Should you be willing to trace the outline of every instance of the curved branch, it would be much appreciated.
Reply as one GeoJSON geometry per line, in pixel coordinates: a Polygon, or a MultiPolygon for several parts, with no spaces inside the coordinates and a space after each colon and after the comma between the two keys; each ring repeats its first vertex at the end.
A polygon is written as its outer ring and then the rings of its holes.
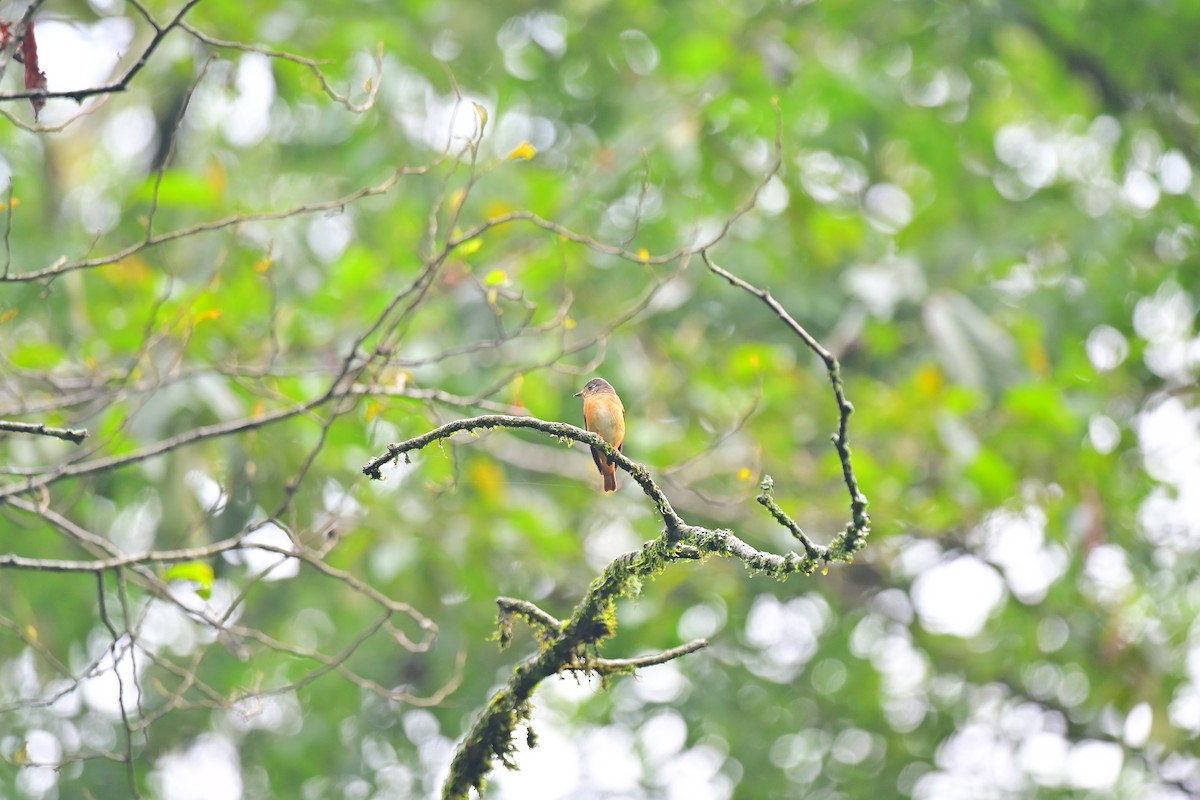
{"type": "Polygon", "coordinates": [[[64,255],[48,266],[24,272],[0,274],[0,282],[26,282],[42,280],[78,270],[84,270],[116,263],[146,249],[199,234],[217,231],[249,223],[281,220],[295,216],[339,209],[365,197],[385,194],[405,176],[426,174],[439,162],[435,161],[428,165],[396,168],[390,176],[378,185],[362,187],[345,195],[328,200],[297,204],[288,208],[270,211],[241,213],[164,232],[141,240],[106,255],[71,262],[64,255]]]}
{"type": "MultiPolygon", "coordinates": [[[[500,597],[499,637],[502,645],[509,643],[513,617],[524,618],[538,629],[539,650],[519,663],[506,685],[494,694],[457,748],[443,792],[444,800],[466,799],[472,788],[481,789],[495,761],[514,768],[514,731],[530,719],[530,702],[535,688],[548,676],[574,670],[593,670],[603,675],[628,673],[641,666],[658,663],[698,650],[707,644],[699,641],[641,659],[608,660],[588,658],[588,652],[616,634],[615,602],[620,598],[636,594],[643,583],[661,573],[671,562],[695,559],[707,554],[738,558],[751,570],[783,579],[793,574],[811,575],[821,562],[849,561],[862,540],[841,534],[829,548],[820,548],[800,533],[807,555],[770,553],[756,549],[727,530],[712,530],[684,522],[644,466],[632,461],[597,435],[571,425],[528,417],[487,415],[457,420],[410,439],[390,445],[363,467],[364,476],[381,481],[383,465],[460,433],[501,428],[534,430],[559,439],[601,448],[612,462],[630,474],[654,503],[665,524],[662,533],[639,550],[628,552],[612,560],[576,605],[568,621],[562,622],[530,602],[500,597]]],[[[764,494],[769,492],[771,478],[763,477],[764,494]]],[[[788,519],[780,509],[776,518],[788,519]]],[[[798,532],[796,524],[785,525],[798,532]]]]}
{"type": "Polygon", "coordinates": [[[166,25],[158,25],[140,5],[135,4],[155,30],[155,34],[139,58],[121,79],[106,85],[84,89],[63,91],[50,91],[39,89],[4,93],[0,94],[0,102],[11,100],[24,99],[39,101],[55,98],[66,98],[80,102],[86,97],[126,91],[131,81],[148,63],[150,57],[171,30],[181,25],[183,18],[200,0],[189,0],[184,5],[166,25]]]}
{"type": "Polygon", "coordinates": [[[678,542],[688,534],[690,527],[676,514],[666,496],[651,478],[645,466],[631,460],[596,434],[566,423],[550,422],[533,417],[500,415],[486,415],[456,420],[422,435],[397,443],[389,444],[385,452],[369,461],[361,470],[369,478],[382,481],[381,467],[389,461],[396,461],[403,455],[407,461],[407,453],[421,449],[435,442],[449,438],[458,433],[497,428],[520,428],[537,430],[561,440],[571,440],[603,450],[610,461],[630,474],[632,478],[654,502],[665,523],[669,541],[678,542]]]}
{"type": "Polygon", "coordinates": [[[530,601],[515,598],[503,597],[498,597],[496,601],[500,611],[498,623],[501,648],[506,647],[511,642],[512,622],[513,617],[520,617],[543,634],[552,634],[562,627],[562,622],[530,601]]]}
{"type": "Polygon", "coordinates": [[[652,655],[625,659],[596,659],[590,662],[588,666],[594,670],[603,674],[629,674],[637,669],[665,663],[709,646],[709,642],[704,639],[699,639],[652,655]]]}
{"type": "MultiPolygon", "coordinates": [[[[826,368],[839,412],[838,430],[831,437],[838,455],[850,499],[852,519],[829,548],[851,555],[863,546],[870,531],[870,518],[867,512],[868,500],[860,490],[853,469],[848,439],[848,419],[855,409],[846,397],[838,359],[790,315],[769,291],[761,289],[720,267],[711,258],[707,250],[703,250],[700,255],[711,271],[731,284],[757,297],[802,340],[805,345],[822,359],[826,368]]],[[[761,498],[770,496],[771,485],[764,481],[763,493],[758,499],[783,524],[803,543],[807,551],[812,555],[811,544],[797,526],[776,506],[769,505],[761,498]]]]}

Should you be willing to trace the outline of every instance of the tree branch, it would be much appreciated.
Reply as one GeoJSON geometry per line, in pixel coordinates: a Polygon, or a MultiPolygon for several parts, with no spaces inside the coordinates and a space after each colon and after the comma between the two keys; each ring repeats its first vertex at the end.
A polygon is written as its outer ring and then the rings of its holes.
{"type": "MultiPolygon", "coordinates": [[[[565,423],[551,422],[532,417],[488,415],[457,420],[416,437],[390,445],[362,468],[370,479],[383,480],[382,465],[462,432],[503,428],[536,430],[548,436],[601,448],[613,463],[630,474],[654,503],[665,524],[662,533],[639,550],[628,552],[612,560],[578,603],[568,621],[562,622],[530,602],[500,597],[499,637],[503,645],[510,641],[513,616],[524,618],[539,629],[539,650],[518,664],[506,685],[494,694],[457,748],[443,792],[444,800],[465,799],[473,788],[481,791],[494,760],[513,768],[514,731],[529,720],[532,693],[545,677],[575,669],[593,669],[604,674],[629,672],[644,664],[661,663],[705,646],[697,642],[645,659],[606,661],[587,658],[587,651],[616,634],[615,603],[618,598],[636,595],[645,581],[659,575],[671,563],[709,554],[740,559],[750,570],[783,579],[795,573],[811,575],[821,562],[849,561],[862,540],[841,534],[829,548],[820,548],[804,537],[806,557],[794,553],[778,554],[757,550],[727,530],[711,530],[683,522],[644,466],[632,461],[595,434],[565,423]]],[[[770,490],[771,478],[764,476],[764,491],[770,490]]]]}
{"type": "Polygon", "coordinates": [[[625,659],[594,659],[587,665],[594,670],[603,674],[628,674],[640,668],[665,663],[709,646],[709,642],[704,639],[697,639],[685,644],[652,655],[625,659]]]}
{"type": "Polygon", "coordinates": [[[188,0],[167,25],[159,25],[139,6],[148,21],[155,30],[155,34],[136,62],[118,81],[101,86],[69,91],[49,91],[42,89],[0,93],[0,103],[11,100],[30,99],[35,101],[56,98],[66,98],[80,102],[86,97],[126,91],[131,81],[147,64],[150,57],[170,31],[181,24],[183,17],[201,0],[188,0]]]}
{"type": "MultiPolygon", "coordinates": [[[[846,397],[840,371],[840,365],[836,357],[795,320],[767,290],[760,289],[717,265],[711,258],[706,248],[700,255],[711,271],[731,284],[759,298],[800,338],[805,345],[822,359],[826,368],[839,412],[838,430],[831,437],[839,458],[850,499],[852,519],[829,548],[851,555],[863,546],[870,531],[870,518],[867,512],[868,500],[860,491],[853,469],[848,439],[848,420],[854,409],[846,397]]],[[[789,520],[777,506],[774,510],[761,499],[765,496],[769,498],[771,486],[764,481],[763,493],[758,500],[786,527],[804,543],[807,539],[795,524],[789,520]]],[[[804,548],[812,555],[809,542],[804,548]]]]}
{"type": "MultiPolygon", "coordinates": [[[[404,441],[392,444],[362,467],[367,478],[383,480],[382,466],[412,452],[462,433],[499,428],[535,430],[569,444],[577,442],[602,450],[609,460],[628,473],[653,502],[665,525],[661,533],[639,550],[628,552],[611,561],[577,604],[565,623],[527,601],[499,597],[499,638],[503,647],[511,640],[513,619],[519,617],[535,626],[539,647],[516,666],[510,678],[491,698],[457,747],[442,794],[443,800],[465,800],[473,788],[481,792],[495,761],[514,769],[514,735],[518,727],[529,724],[531,696],[540,682],[551,675],[573,670],[592,670],[603,676],[629,673],[640,667],[662,663],[707,646],[703,639],[648,657],[609,660],[588,655],[616,633],[615,603],[619,598],[636,595],[644,582],[663,572],[670,563],[713,555],[740,559],[751,572],[767,573],[780,580],[797,573],[810,575],[821,565],[849,561],[864,544],[871,526],[866,503],[853,470],[847,432],[852,406],[846,398],[837,359],[796,321],[767,291],[761,290],[713,263],[707,251],[723,234],[708,244],[659,257],[628,253],[624,246],[603,245],[529,212],[518,212],[490,220],[448,241],[450,248],[501,224],[523,220],[604,253],[645,263],[657,263],[699,252],[712,272],[762,300],[824,363],[840,417],[833,438],[850,498],[851,520],[827,547],[816,545],[772,499],[772,477],[763,475],[758,501],[802,544],[805,554],[760,552],[728,530],[713,530],[688,524],[680,518],[644,466],[631,460],[597,435],[571,425],[524,416],[490,415],[460,419],[404,441]]],[[[759,189],[779,170],[781,141],[777,134],[775,165],[759,189]]],[[[754,196],[734,216],[743,215],[754,206],[754,196]]]]}
{"type": "Polygon", "coordinates": [[[0,431],[5,431],[47,436],[70,441],[78,445],[89,436],[89,431],[85,429],[74,429],[51,427],[41,423],[28,423],[0,420],[0,431]]]}
{"type": "Polygon", "coordinates": [[[654,502],[665,523],[670,541],[677,542],[686,536],[689,526],[676,514],[666,496],[650,477],[649,472],[644,466],[633,461],[607,443],[598,435],[566,423],[550,422],[533,417],[498,415],[486,415],[456,420],[427,433],[401,442],[388,445],[384,453],[370,460],[363,468],[364,475],[375,480],[383,480],[381,469],[386,462],[397,461],[402,455],[408,460],[407,453],[421,449],[435,442],[447,439],[460,432],[471,432],[496,428],[520,428],[536,430],[562,440],[571,440],[603,450],[611,461],[630,474],[632,478],[654,502]]]}
{"type": "Polygon", "coordinates": [[[501,647],[505,647],[511,642],[512,626],[513,617],[520,617],[544,634],[552,634],[562,627],[562,622],[530,601],[506,597],[498,597],[496,602],[500,609],[498,624],[501,647]]]}

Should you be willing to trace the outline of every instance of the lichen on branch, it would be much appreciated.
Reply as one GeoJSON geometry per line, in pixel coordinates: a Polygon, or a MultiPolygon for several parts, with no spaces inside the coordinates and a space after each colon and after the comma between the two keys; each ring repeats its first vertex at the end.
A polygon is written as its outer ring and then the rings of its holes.
{"type": "Polygon", "coordinates": [[[639,549],[622,554],[609,563],[589,587],[565,623],[524,599],[499,598],[498,637],[504,647],[510,642],[515,621],[521,618],[534,627],[539,648],[516,666],[507,684],[495,693],[457,747],[443,791],[444,800],[465,799],[473,788],[481,793],[495,761],[514,769],[515,735],[520,726],[528,727],[533,693],[542,680],[556,674],[580,671],[603,678],[674,659],[707,646],[700,640],[642,658],[614,660],[598,657],[598,648],[617,631],[615,604],[619,598],[636,596],[645,582],[651,580],[677,561],[694,561],[711,555],[739,559],[751,573],[763,573],[782,580],[796,574],[808,576],[836,562],[848,562],[864,546],[871,527],[866,500],[855,477],[848,440],[848,419],[854,408],[846,398],[838,360],[790,316],[772,296],[713,263],[706,250],[701,253],[711,272],[761,299],[825,364],[839,417],[837,431],[831,436],[850,498],[851,519],[827,546],[817,545],[773,499],[774,480],[767,474],[762,477],[757,501],[798,541],[804,552],[773,553],[754,548],[729,530],[707,528],[687,523],[678,515],[645,466],[633,461],[597,435],[568,424],[524,416],[490,415],[459,419],[411,439],[392,444],[362,467],[367,478],[382,480],[382,467],[436,442],[441,443],[459,433],[506,428],[535,430],[564,443],[576,442],[598,448],[644,490],[663,520],[661,532],[639,549]]]}

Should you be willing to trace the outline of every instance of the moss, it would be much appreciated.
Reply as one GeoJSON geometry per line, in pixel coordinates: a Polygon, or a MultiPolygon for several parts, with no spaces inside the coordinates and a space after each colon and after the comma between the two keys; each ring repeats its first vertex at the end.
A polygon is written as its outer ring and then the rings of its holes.
{"type": "MultiPolygon", "coordinates": [[[[517,699],[511,683],[493,696],[481,718],[482,725],[478,725],[460,745],[456,753],[449,778],[443,789],[442,800],[463,800],[473,788],[482,795],[494,759],[511,769],[515,767],[512,757],[515,752],[513,737],[514,731],[523,724],[527,726],[532,712],[527,698],[517,699]]],[[[522,668],[528,669],[528,664],[517,667],[517,678],[522,668]]],[[[529,729],[527,740],[534,735],[529,729]]]]}

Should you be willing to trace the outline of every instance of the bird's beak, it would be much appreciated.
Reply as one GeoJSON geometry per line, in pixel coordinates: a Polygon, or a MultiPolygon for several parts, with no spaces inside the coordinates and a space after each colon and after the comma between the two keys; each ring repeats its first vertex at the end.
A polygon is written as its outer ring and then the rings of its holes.
{"type": "Polygon", "coordinates": [[[581,391],[574,394],[575,397],[579,397],[583,396],[583,392],[581,389],[581,391]]]}

